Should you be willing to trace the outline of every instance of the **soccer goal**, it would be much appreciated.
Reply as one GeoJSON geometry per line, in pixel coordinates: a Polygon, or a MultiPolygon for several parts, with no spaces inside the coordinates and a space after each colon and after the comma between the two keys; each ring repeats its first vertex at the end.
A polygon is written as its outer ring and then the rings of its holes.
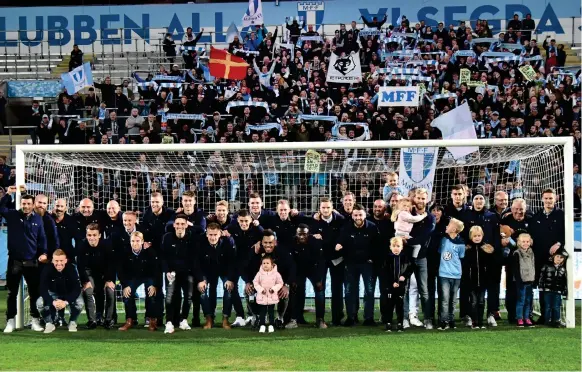
{"type": "MultiPolygon", "coordinates": [[[[468,194],[481,193],[485,196],[487,208],[493,207],[495,191],[506,191],[510,200],[521,197],[527,201],[527,210],[536,211],[543,207],[541,196],[543,190],[551,187],[557,191],[559,207],[566,211],[566,248],[572,257],[568,261],[569,287],[564,309],[567,326],[574,327],[574,305],[573,148],[571,137],[544,138],[484,139],[474,140],[354,141],[294,143],[170,144],[127,145],[25,145],[16,147],[16,177],[18,186],[25,183],[29,194],[45,193],[52,205],[57,198],[67,199],[71,214],[83,198],[92,198],[96,209],[104,209],[110,200],[118,200],[122,211],[142,212],[149,204],[149,194],[155,191],[161,192],[167,205],[172,208],[180,208],[180,195],[189,189],[197,194],[197,207],[213,214],[217,201],[227,200],[231,213],[248,206],[249,195],[257,192],[262,198],[264,208],[275,209],[279,199],[287,199],[292,207],[308,215],[317,210],[321,197],[331,198],[337,209],[346,193],[352,193],[356,202],[372,210],[374,199],[383,198],[390,204],[391,195],[383,187],[397,172],[401,188],[424,187],[430,190],[431,203],[445,204],[449,201],[451,186],[459,184],[467,185],[468,194]]],[[[28,312],[25,308],[26,290],[19,303],[19,326],[25,325],[28,312]]],[[[330,296],[329,279],[325,295],[330,296]]]]}

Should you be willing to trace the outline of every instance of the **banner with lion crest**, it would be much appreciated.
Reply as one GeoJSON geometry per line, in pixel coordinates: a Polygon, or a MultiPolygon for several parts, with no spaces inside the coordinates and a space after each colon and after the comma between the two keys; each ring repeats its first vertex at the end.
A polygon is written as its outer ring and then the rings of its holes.
{"type": "Polygon", "coordinates": [[[355,83],[361,81],[361,68],[359,54],[352,53],[344,57],[340,57],[333,53],[331,53],[330,62],[328,67],[327,80],[328,82],[339,83],[355,83]]]}

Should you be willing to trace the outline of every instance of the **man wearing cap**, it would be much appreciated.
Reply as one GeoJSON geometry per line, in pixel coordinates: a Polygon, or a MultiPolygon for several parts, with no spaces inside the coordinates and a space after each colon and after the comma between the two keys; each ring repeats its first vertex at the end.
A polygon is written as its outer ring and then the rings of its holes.
{"type": "Polygon", "coordinates": [[[499,112],[497,111],[493,111],[491,114],[490,124],[491,124],[492,129],[495,129],[499,123],[499,112]]]}

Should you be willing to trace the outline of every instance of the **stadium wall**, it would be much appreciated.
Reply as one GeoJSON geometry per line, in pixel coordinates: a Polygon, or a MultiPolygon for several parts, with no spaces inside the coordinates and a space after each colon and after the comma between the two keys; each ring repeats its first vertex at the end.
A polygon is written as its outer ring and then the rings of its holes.
{"type": "MultiPolygon", "coordinates": [[[[239,2],[224,4],[145,5],[121,6],[100,6],[3,8],[0,18],[0,50],[9,54],[20,52],[22,48],[31,48],[32,53],[42,53],[41,47],[61,47],[68,52],[74,43],[82,47],[92,45],[98,53],[102,47],[109,51],[118,49],[124,44],[126,52],[138,47],[135,40],[143,40],[144,50],[154,50],[166,31],[174,33],[176,39],[181,39],[186,27],[192,27],[196,33],[202,28],[211,33],[202,37],[200,43],[224,43],[226,39],[225,32],[231,22],[240,23],[248,4],[239,2]]],[[[424,18],[428,25],[436,26],[438,22],[457,25],[459,20],[489,19],[493,28],[498,31],[505,28],[506,21],[516,13],[523,15],[531,13],[536,22],[539,33],[550,34],[559,42],[580,43],[580,3],[573,0],[550,1],[540,0],[527,1],[512,0],[508,3],[500,0],[481,1],[468,3],[462,0],[447,0],[440,2],[421,0],[409,1],[397,7],[390,7],[375,0],[329,0],[317,1],[280,2],[278,6],[273,2],[263,3],[263,11],[266,25],[282,25],[287,17],[304,16],[309,23],[323,24],[325,33],[332,34],[339,24],[367,18],[388,16],[387,24],[395,24],[400,15],[406,15],[412,23],[424,18]]]]}

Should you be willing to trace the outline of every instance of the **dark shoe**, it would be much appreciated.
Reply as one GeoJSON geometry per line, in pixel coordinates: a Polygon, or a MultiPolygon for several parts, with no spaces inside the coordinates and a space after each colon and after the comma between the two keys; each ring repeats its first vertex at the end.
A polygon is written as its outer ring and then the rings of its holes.
{"type": "Polygon", "coordinates": [[[341,321],[332,321],[331,325],[335,327],[339,327],[343,325],[342,324],[341,321]]]}
{"type": "Polygon", "coordinates": [[[377,326],[376,321],[375,323],[374,319],[365,319],[362,325],[365,326],[377,326]]]}
{"type": "Polygon", "coordinates": [[[300,324],[305,325],[309,323],[303,318],[301,318],[296,320],[297,324],[300,324]]]}
{"type": "Polygon", "coordinates": [[[153,332],[155,332],[157,329],[157,319],[155,318],[150,318],[149,322],[148,331],[153,332]]]}
{"type": "Polygon", "coordinates": [[[93,330],[91,329],[96,329],[98,324],[96,323],[98,322],[90,321],[86,323],[86,329],[93,330]]]}
{"type": "Polygon", "coordinates": [[[456,329],[456,325],[455,321],[451,321],[450,323],[449,321],[449,328],[454,329],[456,329]]]}
{"type": "Polygon", "coordinates": [[[449,329],[449,327],[448,323],[444,322],[441,322],[439,327],[436,329],[443,331],[449,329]]]}
{"type": "Polygon", "coordinates": [[[545,323],[545,318],[542,316],[540,316],[535,323],[535,324],[540,325],[544,325],[545,323]]]}
{"type": "Polygon", "coordinates": [[[351,327],[355,325],[355,321],[351,318],[347,318],[345,322],[344,320],[343,326],[346,327],[351,327]]]}
{"type": "Polygon", "coordinates": [[[385,326],[385,332],[392,332],[392,325],[390,323],[386,323],[385,326]]]}
{"type": "Polygon", "coordinates": [[[104,322],[103,318],[99,317],[97,317],[96,322],[97,326],[102,327],[104,326],[104,322]]]}
{"type": "Polygon", "coordinates": [[[123,326],[119,327],[118,330],[121,331],[126,331],[133,327],[133,320],[130,318],[128,318],[123,326]]]}
{"type": "MultiPolygon", "coordinates": [[[[194,328],[200,328],[201,326],[200,318],[194,316],[192,320],[191,327],[194,328]]],[[[161,324],[163,323],[158,323],[161,324]]]]}
{"type": "Polygon", "coordinates": [[[360,322],[358,315],[357,314],[354,320],[354,322],[355,324],[359,324],[360,322]]]}
{"type": "Polygon", "coordinates": [[[103,323],[103,328],[107,330],[109,330],[115,327],[116,323],[112,320],[105,320],[103,323]]]}
{"type": "Polygon", "coordinates": [[[204,327],[203,325],[203,329],[211,329],[213,325],[213,320],[212,316],[206,316],[206,321],[204,327]]]}
{"type": "Polygon", "coordinates": [[[275,326],[276,329],[280,329],[280,330],[285,328],[284,324],[282,320],[278,318],[276,318],[274,322],[275,326]]]}
{"type": "Polygon", "coordinates": [[[405,331],[404,330],[403,325],[399,323],[397,326],[397,332],[401,333],[405,331]]]}

